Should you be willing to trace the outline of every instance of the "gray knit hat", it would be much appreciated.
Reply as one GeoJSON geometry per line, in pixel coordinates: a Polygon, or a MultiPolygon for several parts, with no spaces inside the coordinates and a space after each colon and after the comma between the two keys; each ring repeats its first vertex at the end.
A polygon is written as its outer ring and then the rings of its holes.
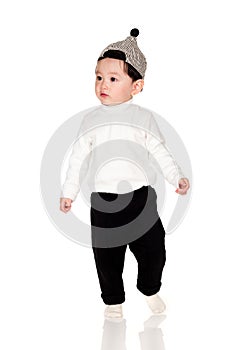
{"type": "Polygon", "coordinates": [[[100,57],[104,57],[104,53],[109,50],[118,50],[124,53],[126,57],[125,62],[129,63],[131,65],[141,74],[142,78],[144,78],[147,65],[146,58],[138,47],[136,38],[139,34],[139,30],[135,28],[131,30],[130,35],[125,40],[116,42],[109,45],[101,52],[100,57]]]}

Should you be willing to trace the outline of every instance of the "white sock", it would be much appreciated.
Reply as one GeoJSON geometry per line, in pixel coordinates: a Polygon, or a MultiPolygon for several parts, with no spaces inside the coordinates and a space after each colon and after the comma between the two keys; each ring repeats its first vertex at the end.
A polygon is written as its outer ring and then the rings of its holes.
{"type": "Polygon", "coordinates": [[[122,304],[117,304],[115,305],[108,305],[105,310],[104,315],[107,318],[122,318],[123,316],[122,308],[122,304]]]}
{"type": "Polygon", "coordinates": [[[158,293],[155,294],[150,296],[146,296],[146,300],[149,307],[154,314],[162,313],[166,308],[166,306],[165,304],[158,294],[158,293]]]}

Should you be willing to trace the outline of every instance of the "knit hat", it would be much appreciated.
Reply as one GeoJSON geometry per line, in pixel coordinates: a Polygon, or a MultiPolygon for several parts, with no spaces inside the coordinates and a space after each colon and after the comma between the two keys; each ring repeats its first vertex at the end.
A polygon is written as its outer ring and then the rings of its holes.
{"type": "Polygon", "coordinates": [[[139,30],[135,28],[131,30],[130,35],[125,40],[116,42],[109,45],[101,52],[100,57],[104,57],[104,53],[109,50],[118,50],[124,53],[126,57],[125,62],[129,63],[132,66],[141,74],[142,78],[144,78],[147,65],[146,58],[138,47],[136,38],[139,34],[139,30]]]}

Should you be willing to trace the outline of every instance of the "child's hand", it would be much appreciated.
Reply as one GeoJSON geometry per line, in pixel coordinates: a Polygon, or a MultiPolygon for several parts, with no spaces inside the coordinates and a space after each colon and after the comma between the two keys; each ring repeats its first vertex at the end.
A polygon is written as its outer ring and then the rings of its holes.
{"type": "Polygon", "coordinates": [[[71,204],[73,201],[69,198],[60,198],[60,210],[64,212],[65,213],[67,213],[71,208],[71,204]]]}
{"type": "Polygon", "coordinates": [[[189,180],[186,178],[181,178],[179,181],[179,188],[177,188],[175,192],[181,195],[182,195],[186,194],[188,190],[190,187],[189,180]]]}

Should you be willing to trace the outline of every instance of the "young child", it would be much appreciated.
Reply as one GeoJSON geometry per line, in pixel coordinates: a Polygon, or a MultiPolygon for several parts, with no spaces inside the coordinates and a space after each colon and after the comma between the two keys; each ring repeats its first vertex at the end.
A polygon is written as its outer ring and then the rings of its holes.
{"type": "Polygon", "coordinates": [[[82,166],[88,158],[86,169],[94,175],[94,185],[91,190],[91,216],[92,246],[103,302],[107,305],[105,311],[105,317],[123,318],[122,304],[125,300],[124,284],[122,277],[126,249],[128,245],[137,260],[138,266],[137,287],[140,292],[144,294],[147,302],[153,313],[162,313],[165,309],[165,304],[158,294],[161,286],[162,271],[166,260],[165,241],[165,232],[157,211],[157,195],[152,185],[156,178],[148,176],[151,163],[151,155],[157,161],[164,177],[177,188],[176,192],[181,195],[186,194],[190,186],[188,179],[184,177],[181,170],[166,146],[156,123],[153,112],[132,103],[132,97],[142,91],[144,84],[144,78],[147,64],[146,59],[137,44],[138,29],[132,29],[129,36],[124,40],[108,45],[102,52],[97,62],[96,73],[95,94],[102,104],[83,117],[82,129],[87,131],[83,137],[75,142],[60,200],[60,210],[66,213],[71,209],[71,203],[75,200],[81,185],[79,179],[82,166]],[[106,154],[110,154],[114,161],[106,162],[106,154]],[[135,166],[135,162],[140,165],[142,170],[146,169],[146,175],[135,166]],[[116,159],[111,155],[113,151],[122,155],[116,159]],[[127,161],[127,153],[134,161],[127,161]]]}

